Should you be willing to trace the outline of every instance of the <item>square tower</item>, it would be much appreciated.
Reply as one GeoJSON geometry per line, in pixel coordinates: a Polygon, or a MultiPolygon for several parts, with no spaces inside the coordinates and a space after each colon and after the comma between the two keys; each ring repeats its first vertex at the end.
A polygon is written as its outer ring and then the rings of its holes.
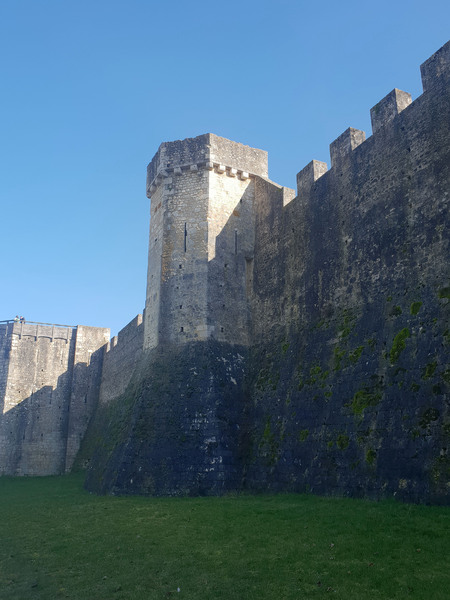
{"type": "Polygon", "coordinates": [[[246,344],[248,340],[248,318],[247,285],[254,247],[254,211],[255,177],[267,178],[267,153],[211,134],[162,144],[148,167],[147,194],[151,201],[150,236],[144,334],[144,349],[152,348],[161,343],[183,343],[211,338],[235,344],[246,344]]]}

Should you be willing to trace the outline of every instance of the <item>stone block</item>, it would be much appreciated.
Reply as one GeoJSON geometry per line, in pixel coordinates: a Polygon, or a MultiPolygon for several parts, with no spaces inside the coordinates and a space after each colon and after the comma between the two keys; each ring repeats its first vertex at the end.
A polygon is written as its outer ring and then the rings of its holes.
{"type": "Polygon", "coordinates": [[[290,188],[284,187],[282,188],[283,194],[283,206],[285,206],[288,204],[296,197],[295,190],[294,190],[290,188]]]}
{"type": "Polygon", "coordinates": [[[331,167],[341,160],[364,141],[366,136],[364,131],[349,127],[346,131],[345,131],[335,140],[330,145],[330,149],[331,167]]]}
{"type": "Polygon", "coordinates": [[[410,94],[401,90],[395,88],[371,109],[370,113],[373,133],[375,133],[391,121],[402,111],[411,104],[412,99],[410,94]]]}
{"type": "Polygon", "coordinates": [[[448,83],[450,76],[450,40],[420,66],[423,90],[425,92],[444,83],[448,83]]]}
{"type": "Polygon", "coordinates": [[[327,163],[315,160],[313,160],[297,174],[297,193],[300,197],[308,194],[311,188],[315,181],[321,177],[328,170],[327,163]]]}

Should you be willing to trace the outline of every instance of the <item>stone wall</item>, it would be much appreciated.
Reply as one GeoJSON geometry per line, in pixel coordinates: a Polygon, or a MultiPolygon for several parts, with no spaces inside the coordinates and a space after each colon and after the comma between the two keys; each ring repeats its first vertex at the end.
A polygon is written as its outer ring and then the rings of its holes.
{"type": "Polygon", "coordinates": [[[99,400],[99,393],[106,346],[109,340],[110,333],[109,329],[82,326],[78,326],[76,332],[76,340],[73,371],[70,396],[69,417],[67,432],[67,441],[65,471],[70,471],[76,457],[90,420],[99,400]]]}
{"type": "Polygon", "coordinates": [[[120,331],[117,336],[113,337],[107,345],[105,349],[99,399],[100,404],[107,404],[122,394],[125,390],[141,357],[143,346],[143,317],[139,313],[133,320],[120,331]]]}
{"type": "Polygon", "coordinates": [[[106,346],[109,330],[21,324],[0,325],[0,474],[55,474],[71,468],[83,437],[77,464],[90,463],[86,485],[97,492],[161,494],[216,494],[234,490],[296,491],[372,497],[395,496],[411,501],[450,503],[449,328],[450,297],[448,212],[450,171],[450,42],[421,66],[424,93],[413,102],[409,94],[396,88],[371,109],[373,136],[350,127],[330,145],[331,167],[315,159],[297,175],[297,194],[267,179],[267,153],[210,134],[161,145],[148,168],[147,189],[151,204],[148,280],[144,316],[139,315],[106,346]]]}
{"type": "Polygon", "coordinates": [[[0,414],[3,414],[3,406],[7,382],[9,366],[10,344],[10,340],[9,331],[12,326],[11,324],[0,324],[0,414]]]}
{"type": "Polygon", "coordinates": [[[245,399],[243,380],[247,348],[208,340],[201,342],[161,346],[144,352],[127,389],[121,396],[104,405],[100,405],[93,419],[81,451],[82,457],[91,458],[86,479],[87,488],[98,493],[173,495],[215,495],[240,488],[242,479],[242,461],[245,454],[245,399]]]}
{"type": "MultiPolygon", "coordinates": [[[[248,378],[252,403],[252,454],[245,477],[250,489],[282,489],[371,496],[394,495],[416,501],[448,502],[450,474],[448,451],[450,440],[448,338],[449,306],[449,247],[448,216],[450,165],[450,101],[442,64],[439,60],[440,73],[433,85],[427,70],[427,91],[412,103],[408,94],[395,89],[371,110],[374,134],[365,141],[364,133],[350,128],[330,146],[332,168],[327,172],[324,164],[315,160],[298,174],[298,196],[284,207],[279,193],[265,181],[257,181],[257,207],[253,299],[253,346],[248,378]]],[[[448,46],[439,52],[448,55],[448,46]]]]}
{"type": "Polygon", "coordinates": [[[31,324],[16,324],[8,324],[9,330],[3,340],[4,351],[0,361],[2,371],[8,370],[8,376],[2,399],[3,410],[0,419],[0,474],[41,475],[62,473],[71,465],[82,435],[92,412],[98,393],[90,384],[96,385],[94,370],[101,370],[101,362],[95,354],[109,336],[109,331],[96,328],[76,328],[31,324]],[[84,374],[90,356],[94,358],[95,369],[91,366],[89,375],[84,374]]]}
{"type": "Polygon", "coordinates": [[[350,127],[330,145],[331,167],[314,160],[297,175],[298,195],[269,181],[260,151],[248,152],[250,164],[237,165],[232,142],[224,141],[222,154],[220,138],[209,136],[163,145],[149,167],[149,190],[153,209],[163,210],[158,226],[164,240],[150,260],[162,258],[160,296],[151,309],[147,300],[145,328],[159,318],[158,336],[148,346],[123,395],[98,411],[91,432],[93,456],[87,478],[87,488],[101,492],[163,494],[212,494],[235,490],[263,491],[276,490],[373,497],[396,496],[409,501],[449,503],[450,443],[448,332],[449,313],[448,216],[450,152],[449,43],[422,66],[425,93],[413,102],[407,93],[395,89],[371,109],[373,135],[366,140],[365,133],[350,127]],[[188,253],[190,214],[200,236],[188,253]]]}

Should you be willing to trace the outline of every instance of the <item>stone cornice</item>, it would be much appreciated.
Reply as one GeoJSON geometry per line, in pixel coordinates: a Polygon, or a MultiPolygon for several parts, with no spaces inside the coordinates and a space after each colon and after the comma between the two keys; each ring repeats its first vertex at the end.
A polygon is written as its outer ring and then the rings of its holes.
{"type": "Polygon", "coordinates": [[[156,190],[161,183],[166,179],[173,176],[180,176],[187,172],[196,172],[203,170],[213,171],[218,174],[223,174],[230,177],[236,177],[243,181],[256,177],[256,175],[252,173],[213,161],[204,161],[196,163],[191,163],[168,167],[159,169],[157,174],[147,188],[147,196],[150,197],[156,190]]]}

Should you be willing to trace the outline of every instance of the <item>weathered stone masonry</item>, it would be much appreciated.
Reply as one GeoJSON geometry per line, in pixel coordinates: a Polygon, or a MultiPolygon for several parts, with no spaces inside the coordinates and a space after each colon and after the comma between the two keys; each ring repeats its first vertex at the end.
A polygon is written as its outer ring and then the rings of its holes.
{"type": "Polygon", "coordinates": [[[213,338],[222,341],[248,344],[248,312],[245,283],[247,264],[253,257],[254,231],[254,180],[256,176],[267,176],[267,153],[207,133],[194,139],[162,144],[148,168],[148,194],[151,198],[151,214],[147,295],[144,324],[145,348],[154,348],[160,343],[179,343],[213,338]]]}
{"type": "MultiPolygon", "coordinates": [[[[331,168],[316,159],[297,174],[297,194],[268,180],[267,153],[210,134],[161,145],[147,170],[147,192],[151,202],[146,308],[105,347],[77,375],[76,358],[55,388],[70,390],[69,416],[62,427],[53,412],[47,430],[56,434],[51,446],[36,442],[38,406],[27,399],[4,416],[0,425],[3,472],[58,472],[71,465],[92,408],[83,412],[83,397],[91,408],[100,397],[76,461],[77,466],[89,465],[86,486],[100,493],[182,494],[218,494],[233,490],[283,490],[372,497],[394,496],[411,501],[450,503],[449,329],[449,283],[448,208],[450,181],[450,42],[421,66],[424,93],[413,102],[408,93],[395,89],[371,109],[373,136],[350,127],[330,145],[331,168]],[[31,442],[19,438],[25,422],[31,442]]],[[[27,381],[18,352],[12,351],[9,331],[0,341],[0,391],[8,403],[14,384],[12,364],[17,356],[18,382],[27,381]]]]}
{"type": "Polygon", "coordinates": [[[448,502],[450,477],[449,440],[449,275],[448,216],[450,159],[449,132],[448,54],[449,44],[423,65],[424,94],[412,103],[408,94],[395,89],[371,110],[374,135],[365,140],[364,133],[350,128],[330,145],[332,167],[328,172],[324,163],[313,161],[297,175],[298,197],[284,208],[282,198],[263,182],[259,182],[254,275],[252,357],[249,365],[253,454],[246,466],[246,484],[252,489],[285,489],[372,496],[394,495],[416,501],[448,502]]]}
{"type": "Polygon", "coordinates": [[[98,398],[99,380],[102,365],[103,347],[109,336],[109,330],[82,326],[72,328],[39,324],[0,323],[0,399],[1,403],[0,424],[0,474],[17,475],[42,475],[62,473],[70,469],[98,398]]]}

